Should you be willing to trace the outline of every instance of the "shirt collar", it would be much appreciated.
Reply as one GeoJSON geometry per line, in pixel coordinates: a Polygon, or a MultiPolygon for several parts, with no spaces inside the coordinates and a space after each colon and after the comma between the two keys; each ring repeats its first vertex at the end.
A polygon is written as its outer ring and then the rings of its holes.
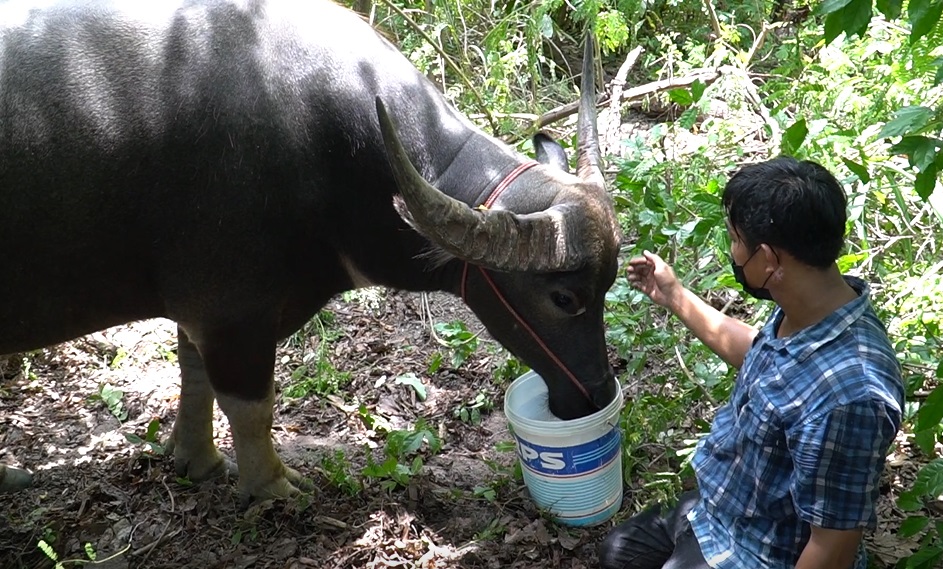
{"type": "Polygon", "coordinates": [[[801,330],[785,338],[776,338],[776,330],[784,316],[781,308],[777,306],[767,322],[758,334],[755,345],[765,344],[776,350],[784,350],[799,361],[806,359],[820,347],[836,338],[863,315],[869,304],[870,286],[860,278],[844,275],[844,279],[858,294],[857,298],[847,303],[819,322],[801,330]]]}

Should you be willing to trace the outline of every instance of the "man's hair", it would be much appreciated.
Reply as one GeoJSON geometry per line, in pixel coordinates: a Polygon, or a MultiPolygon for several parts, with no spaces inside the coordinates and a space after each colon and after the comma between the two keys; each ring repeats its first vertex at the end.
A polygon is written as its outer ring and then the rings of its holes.
{"type": "Polygon", "coordinates": [[[844,245],[847,199],[842,187],[829,171],[815,162],[799,161],[790,157],[780,157],[769,161],[743,167],[728,182],[723,192],[722,201],[731,225],[749,249],[754,249],[763,243],[785,250],[798,260],[813,267],[828,268],[838,257],[844,245]]]}

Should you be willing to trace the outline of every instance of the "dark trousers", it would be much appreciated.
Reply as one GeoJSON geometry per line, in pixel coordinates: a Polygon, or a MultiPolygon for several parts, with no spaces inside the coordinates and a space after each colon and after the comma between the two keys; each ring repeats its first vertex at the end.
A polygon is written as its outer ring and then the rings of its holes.
{"type": "Polygon", "coordinates": [[[699,498],[696,490],[682,495],[677,505],[667,510],[657,505],[634,516],[611,531],[600,547],[599,553],[600,567],[604,569],[709,569],[686,515],[693,507],[699,498]]]}

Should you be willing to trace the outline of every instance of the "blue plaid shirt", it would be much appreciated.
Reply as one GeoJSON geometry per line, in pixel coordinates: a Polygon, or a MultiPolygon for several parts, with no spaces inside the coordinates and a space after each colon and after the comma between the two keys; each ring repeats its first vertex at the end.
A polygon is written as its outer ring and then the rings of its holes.
{"type": "MultiPolygon", "coordinates": [[[[758,334],[737,377],[731,400],[718,411],[709,434],[699,442],[693,461],[701,498],[688,517],[706,559],[713,568],[793,568],[810,536],[810,525],[833,529],[875,528],[875,503],[887,452],[900,424],[904,393],[899,365],[884,328],[869,304],[869,287],[860,279],[845,277],[860,296],[816,324],[783,339],[775,338],[783,313],[778,307],[758,334]]],[[[861,545],[854,568],[865,569],[867,559],[861,545]]]]}

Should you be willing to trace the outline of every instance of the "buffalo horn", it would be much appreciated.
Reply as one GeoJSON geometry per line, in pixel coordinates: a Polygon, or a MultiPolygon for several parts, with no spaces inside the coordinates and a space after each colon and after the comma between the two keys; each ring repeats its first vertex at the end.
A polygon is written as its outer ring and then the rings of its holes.
{"type": "Polygon", "coordinates": [[[376,100],[377,113],[388,158],[400,192],[394,203],[399,214],[415,229],[449,254],[477,265],[496,270],[545,272],[573,270],[583,263],[582,256],[569,245],[580,242],[577,225],[570,217],[579,213],[574,206],[559,205],[540,212],[528,214],[517,214],[504,210],[478,210],[439,191],[425,180],[412,164],[396,133],[395,128],[379,96],[376,100]]]}
{"type": "Polygon", "coordinates": [[[585,37],[584,53],[582,67],[580,105],[578,115],[578,152],[577,175],[585,181],[604,188],[605,182],[600,166],[600,153],[596,120],[595,48],[592,33],[587,33],[585,37]]]}

